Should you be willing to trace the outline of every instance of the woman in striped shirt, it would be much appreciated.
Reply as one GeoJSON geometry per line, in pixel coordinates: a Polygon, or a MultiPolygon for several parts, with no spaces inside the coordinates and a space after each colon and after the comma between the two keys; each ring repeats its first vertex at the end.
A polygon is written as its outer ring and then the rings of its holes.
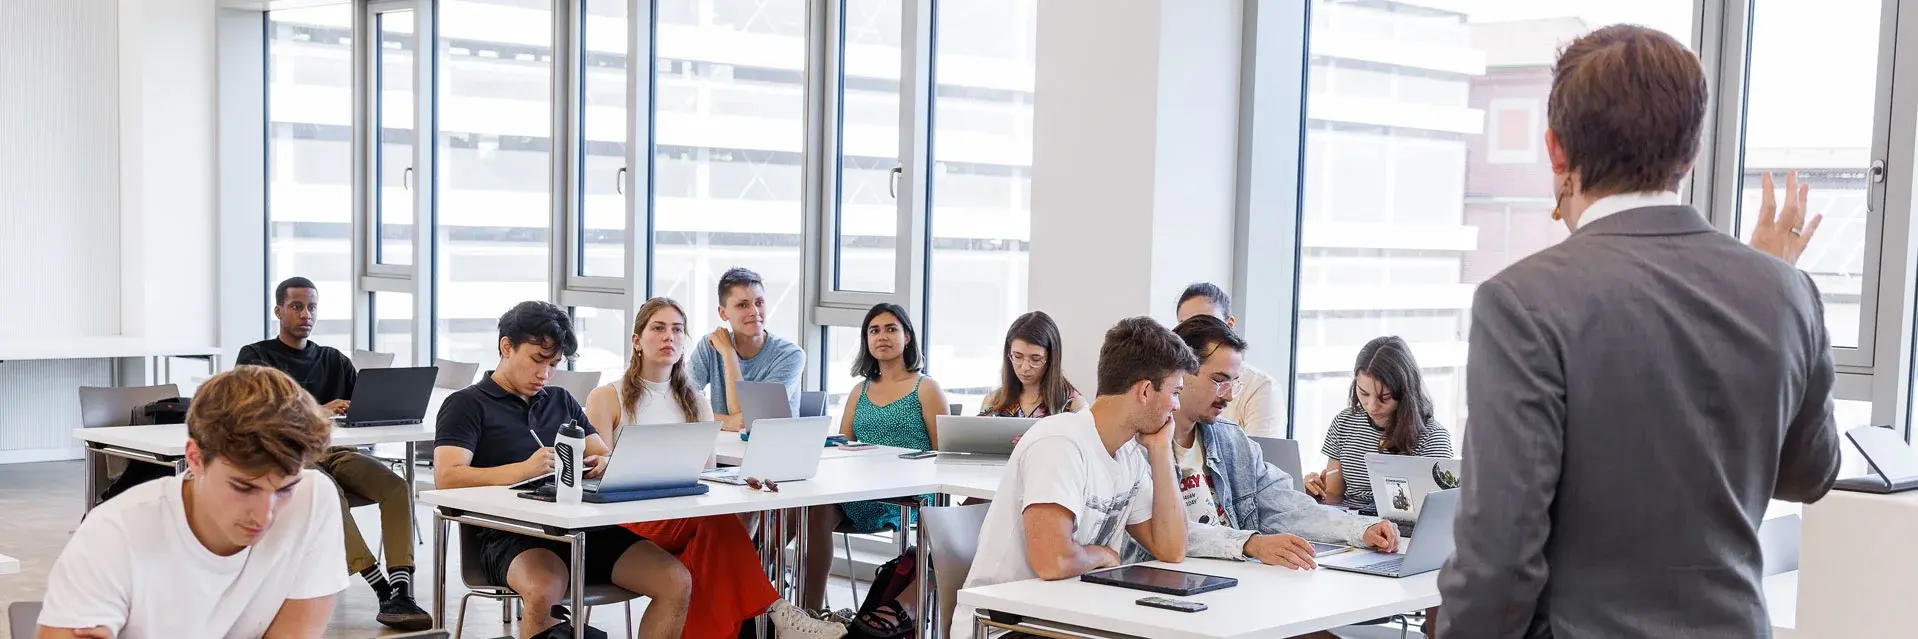
{"type": "Polygon", "coordinates": [[[1361,349],[1354,365],[1354,378],[1349,393],[1349,406],[1334,418],[1321,451],[1329,460],[1323,473],[1307,473],[1303,481],[1307,492],[1324,503],[1352,508],[1373,507],[1372,488],[1364,460],[1369,453],[1449,458],[1454,455],[1449,433],[1432,417],[1432,402],[1424,388],[1420,370],[1406,343],[1397,336],[1374,338],[1361,349]]]}

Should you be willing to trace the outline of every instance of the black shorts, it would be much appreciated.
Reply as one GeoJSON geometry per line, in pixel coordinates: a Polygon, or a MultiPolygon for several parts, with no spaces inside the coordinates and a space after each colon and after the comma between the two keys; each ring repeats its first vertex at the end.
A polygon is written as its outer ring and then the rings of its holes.
{"type": "MultiPolygon", "coordinates": [[[[508,569],[515,558],[524,552],[537,549],[549,549],[564,563],[570,565],[571,550],[570,544],[481,527],[477,531],[481,566],[493,584],[506,585],[508,569]]],[[[588,585],[608,584],[616,561],[633,544],[645,539],[622,527],[594,528],[586,531],[584,578],[588,585]]]]}

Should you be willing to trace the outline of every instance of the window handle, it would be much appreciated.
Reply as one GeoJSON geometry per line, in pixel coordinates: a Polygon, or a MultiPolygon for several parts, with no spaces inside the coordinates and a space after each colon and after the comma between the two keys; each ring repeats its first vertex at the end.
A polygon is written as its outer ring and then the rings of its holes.
{"type": "Polygon", "coordinates": [[[414,171],[413,167],[407,167],[403,170],[402,177],[402,187],[406,190],[411,190],[411,177],[414,171]]]}
{"type": "Polygon", "coordinates": [[[624,195],[623,187],[625,177],[628,171],[627,167],[620,167],[616,173],[616,178],[615,189],[617,194],[624,195]]]}
{"type": "Polygon", "coordinates": [[[899,166],[895,166],[890,170],[889,183],[889,196],[895,199],[897,198],[897,191],[898,183],[903,174],[903,167],[899,166]]]}

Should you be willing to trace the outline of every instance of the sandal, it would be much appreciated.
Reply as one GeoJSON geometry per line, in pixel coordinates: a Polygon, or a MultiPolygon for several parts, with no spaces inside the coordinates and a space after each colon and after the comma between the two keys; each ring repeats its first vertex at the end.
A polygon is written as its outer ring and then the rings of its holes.
{"type": "Polygon", "coordinates": [[[894,639],[913,635],[917,626],[912,616],[895,600],[886,603],[855,619],[852,628],[853,632],[858,636],[873,639],[894,639]]]}

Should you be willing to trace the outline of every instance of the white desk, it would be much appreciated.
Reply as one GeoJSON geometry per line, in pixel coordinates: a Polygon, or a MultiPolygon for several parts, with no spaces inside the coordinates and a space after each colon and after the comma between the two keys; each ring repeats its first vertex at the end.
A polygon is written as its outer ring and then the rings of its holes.
{"type": "MultiPolygon", "coordinates": [[[[1289,637],[1344,626],[1438,605],[1437,571],[1398,580],[1331,570],[1296,571],[1256,563],[1190,558],[1179,565],[1154,562],[1148,565],[1239,579],[1237,587],[1181,598],[1207,604],[1210,609],[1199,613],[1183,613],[1139,606],[1135,601],[1151,593],[1088,583],[1076,579],[1049,581],[1035,579],[961,590],[957,602],[976,608],[1021,615],[1031,622],[1048,621],[1110,633],[1158,639],[1237,639],[1289,637]]],[[[976,623],[973,619],[955,619],[955,623],[976,623]]],[[[974,637],[985,636],[975,624],[974,637]]]]}
{"type": "MultiPolygon", "coordinates": [[[[722,431],[716,437],[714,455],[718,464],[736,466],[743,462],[748,442],[741,439],[737,432],[722,431]]],[[[895,457],[899,454],[909,452],[909,449],[886,446],[875,446],[871,448],[850,450],[834,446],[823,450],[821,460],[828,460],[883,456],[890,455],[895,457]]]]}
{"type": "Polygon", "coordinates": [[[11,557],[4,555],[0,555],[0,575],[7,575],[16,574],[21,571],[21,566],[20,561],[11,557]]]}
{"type": "Polygon", "coordinates": [[[1766,603],[1774,633],[1775,639],[1789,639],[1795,635],[1797,612],[1798,573],[1793,571],[1764,578],[1763,586],[1766,603]]]}
{"type": "MultiPolygon", "coordinates": [[[[112,336],[108,337],[49,338],[25,340],[21,339],[0,340],[0,361],[74,360],[79,359],[143,359],[156,379],[170,378],[170,368],[166,360],[173,357],[203,359],[208,361],[212,369],[218,371],[222,349],[215,346],[187,344],[139,337],[112,336]]],[[[118,371],[116,367],[115,375],[117,384],[118,371]]]]}

